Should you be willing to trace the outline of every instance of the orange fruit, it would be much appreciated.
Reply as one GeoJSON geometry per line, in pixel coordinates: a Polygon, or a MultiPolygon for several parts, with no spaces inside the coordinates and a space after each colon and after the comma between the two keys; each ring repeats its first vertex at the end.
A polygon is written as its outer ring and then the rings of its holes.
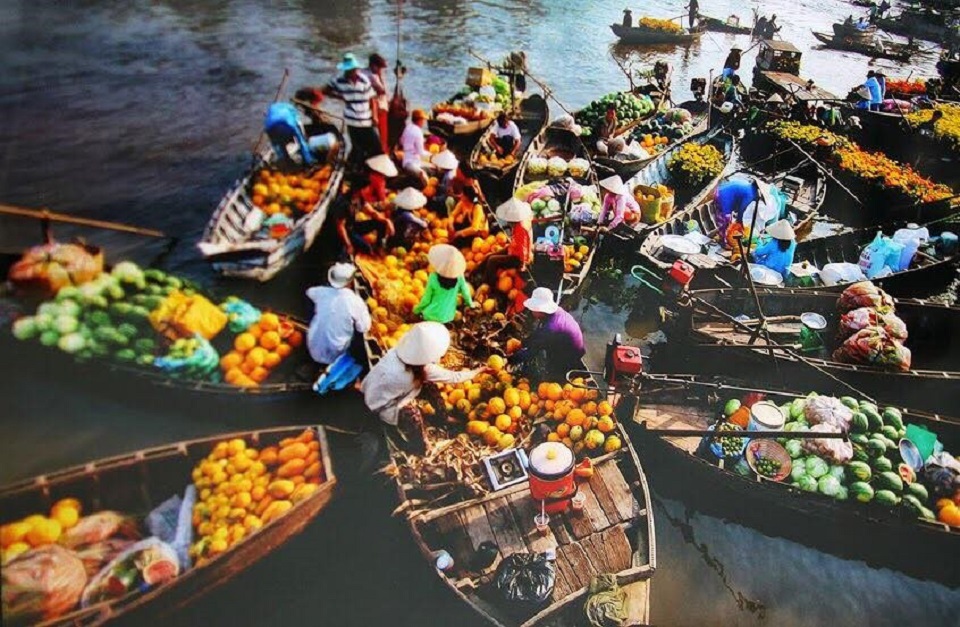
{"type": "Polygon", "coordinates": [[[597,414],[598,407],[597,403],[591,400],[582,406],[584,413],[588,416],[593,416],[597,414]]]}
{"type": "Polygon", "coordinates": [[[505,294],[510,292],[513,287],[513,281],[511,277],[503,273],[498,279],[497,284],[497,290],[505,294]]]}
{"type": "Polygon", "coordinates": [[[247,332],[238,335],[234,343],[234,348],[240,353],[246,353],[257,345],[257,339],[251,334],[247,332]]]}
{"type": "Polygon", "coordinates": [[[586,416],[583,410],[576,408],[570,411],[566,416],[566,424],[572,426],[570,427],[583,425],[584,421],[586,420],[586,416]]]}
{"type": "MultiPolygon", "coordinates": [[[[491,354],[487,361],[487,365],[497,373],[501,372],[506,364],[505,360],[501,356],[496,354],[491,354]]],[[[514,403],[507,403],[510,404],[516,404],[514,403]]]]}
{"type": "Polygon", "coordinates": [[[263,329],[257,324],[253,324],[248,328],[247,333],[251,334],[254,337],[259,340],[263,333],[263,329]]]}
{"type": "Polygon", "coordinates": [[[563,389],[558,383],[554,382],[548,385],[547,391],[546,395],[548,399],[553,401],[557,401],[561,399],[563,395],[563,389]]]}
{"type": "Polygon", "coordinates": [[[486,313],[491,313],[496,307],[496,300],[490,298],[483,301],[482,306],[482,311],[486,313]]]}
{"type": "Polygon", "coordinates": [[[502,431],[507,431],[510,427],[512,423],[511,417],[505,414],[501,414],[496,417],[494,422],[494,426],[498,429],[502,431]]]}
{"type": "Polygon", "coordinates": [[[520,401],[520,390],[516,388],[507,388],[503,394],[503,398],[505,402],[508,407],[513,407],[519,405],[520,401]]]}
{"type": "Polygon", "coordinates": [[[502,414],[506,411],[506,405],[503,399],[499,397],[493,397],[488,401],[487,410],[488,415],[493,416],[497,415],[502,414]]]}
{"type": "Polygon", "coordinates": [[[276,349],[276,353],[282,359],[288,356],[292,351],[292,347],[288,344],[283,343],[279,345],[276,349]]]}
{"type": "Polygon", "coordinates": [[[508,408],[507,415],[511,417],[514,421],[518,421],[522,418],[524,410],[518,405],[508,408]]]}
{"type": "Polygon", "coordinates": [[[608,416],[612,415],[613,411],[613,407],[608,401],[604,400],[597,404],[597,414],[601,416],[608,416]]]}
{"type": "Polygon", "coordinates": [[[263,366],[268,351],[261,347],[255,347],[246,354],[245,363],[249,363],[256,367],[263,366]]]}
{"type": "Polygon", "coordinates": [[[556,430],[557,435],[561,438],[569,437],[568,436],[570,432],[571,426],[565,423],[560,423],[562,424],[557,425],[556,430]]]}
{"type": "Polygon", "coordinates": [[[302,333],[298,330],[294,330],[287,339],[289,345],[294,348],[299,347],[302,343],[303,338],[302,333]]]}
{"type": "Polygon", "coordinates": [[[601,417],[597,423],[597,428],[600,432],[604,433],[608,433],[614,430],[615,424],[611,417],[606,415],[601,417]]]}
{"type": "Polygon", "coordinates": [[[274,352],[268,352],[264,359],[264,367],[269,368],[273,368],[277,366],[282,361],[282,357],[278,353],[274,352]]]}
{"type": "Polygon", "coordinates": [[[260,346],[268,350],[272,350],[279,346],[281,339],[279,333],[273,330],[264,332],[260,339],[260,346]]]}
{"type": "Polygon", "coordinates": [[[235,367],[226,371],[224,375],[224,381],[229,384],[235,384],[237,380],[241,377],[245,376],[241,368],[242,367],[235,367]]]}
{"type": "Polygon", "coordinates": [[[278,329],[280,325],[280,321],[279,316],[270,312],[262,314],[258,325],[265,331],[273,331],[278,329]]]}
{"type": "Polygon", "coordinates": [[[254,382],[259,383],[263,382],[269,375],[269,370],[261,366],[256,366],[251,372],[249,376],[254,382]]]}
{"type": "Polygon", "coordinates": [[[221,370],[228,371],[239,366],[243,361],[243,356],[235,351],[231,351],[222,357],[220,361],[221,370]]]}

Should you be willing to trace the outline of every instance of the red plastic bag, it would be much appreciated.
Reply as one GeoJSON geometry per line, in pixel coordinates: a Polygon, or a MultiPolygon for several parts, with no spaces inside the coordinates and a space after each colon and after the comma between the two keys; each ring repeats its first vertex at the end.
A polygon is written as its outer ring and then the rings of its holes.
{"type": "Polygon", "coordinates": [[[87,583],[87,575],[82,561],[75,553],[58,545],[48,545],[25,552],[2,567],[2,615],[4,623],[34,623],[53,619],[75,608],[87,583]]]}

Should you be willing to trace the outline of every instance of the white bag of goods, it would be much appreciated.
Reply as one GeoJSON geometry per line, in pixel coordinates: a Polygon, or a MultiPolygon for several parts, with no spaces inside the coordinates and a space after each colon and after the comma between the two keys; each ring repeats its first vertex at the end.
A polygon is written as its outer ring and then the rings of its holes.
{"type": "Polygon", "coordinates": [[[547,174],[551,177],[561,177],[566,173],[568,165],[566,160],[560,157],[551,157],[547,163],[547,174]]]}
{"type": "MultiPolygon", "coordinates": [[[[835,438],[804,438],[801,442],[801,447],[807,452],[825,459],[837,465],[841,465],[851,460],[853,455],[852,444],[846,440],[835,438]]],[[[841,429],[832,424],[822,423],[813,426],[805,433],[840,433],[841,429]]]]}
{"type": "Polygon", "coordinates": [[[807,400],[804,406],[804,415],[807,421],[812,425],[826,424],[831,425],[844,432],[848,431],[853,415],[852,411],[837,398],[828,396],[817,396],[807,400]]]}
{"type": "Polygon", "coordinates": [[[820,272],[821,281],[827,286],[832,286],[841,283],[860,281],[865,281],[867,277],[860,268],[859,265],[848,262],[834,263],[826,264],[820,272]]]}
{"type": "Polygon", "coordinates": [[[898,267],[894,270],[899,271],[906,270],[910,265],[920,245],[925,243],[930,239],[929,230],[925,227],[920,227],[914,224],[910,224],[906,228],[898,229],[894,234],[892,239],[904,246],[901,252],[898,267]]]}

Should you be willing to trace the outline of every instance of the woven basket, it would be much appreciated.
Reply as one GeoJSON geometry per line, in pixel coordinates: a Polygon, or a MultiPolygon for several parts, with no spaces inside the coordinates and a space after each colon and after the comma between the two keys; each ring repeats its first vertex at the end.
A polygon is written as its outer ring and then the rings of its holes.
{"type": "Polygon", "coordinates": [[[746,447],[745,452],[745,457],[750,468],[759,476],[765,479],[779,482],[790,475],[792,468],[792,461],[788,453],[780,444],[773,440],[759,439],[749,441],[746,447]],[[758,455],[765,458],[772,458],[781,463],[780,472],[773,477],[768,477],[760,474],[757,470],[756,464],[758,455]]]}

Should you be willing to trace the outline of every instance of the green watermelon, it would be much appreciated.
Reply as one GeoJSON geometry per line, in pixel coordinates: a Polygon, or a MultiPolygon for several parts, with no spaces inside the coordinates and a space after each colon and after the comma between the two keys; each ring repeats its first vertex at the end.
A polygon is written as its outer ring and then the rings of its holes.
{"type": "Polygon", "coordinates": [[[798,398],[791,402],[790,414],[789,418],[793,421],[801,420],[805,418],[804,410],[806,403],[806,399],[802,398],[798,398]]]}
{"type": "Polygon", "coordinates": [[[863,433],[850,433],[849,438],[850,442],[854,444],[865,445],[868,441],[868,436],[863,433]]]}
{"type": "Polygon", "coordinates": [[[875,437],[871,437],[866,444],[865,447],[868,453],[872,457],[879,457],[884,455],[886,451],[886,443],[875,437]]]}
{"type": "Polygon", "coordinates": [[[871,464],[873,468],[876,472],[888,472],[893,470],[893,466],[892,461],[887,458],[883,456],[881,456],[872,460],[871,464]]]}
{"type": "Polygon", "coordinates": [[[933,511],[926,507],[921,507],[920,512],[920,517],[925,520],[931,521],[935,521],[936,517],[933,511]]]}
{"type": "Polygon", "coordinates": [[[905,494],[902,498],[903,505],[915,513],[919,515],[920,511],[923,506],[920,500],[915,496],[911,494],[905,494]]]}
{"type": "Polygon", "coordinates": [[[850,425],[850,432],[858,434],[865,434],[869,428],[869,422],[867,416],[862,412],[854,410],[850,425]]]}
{"type": "Polygon", "coordinates": [[[866,446],[858,444],[853,444],[853,461],[866,462],[870,460],[870,457],[866,450],[866,446]]]}
{"type": "Polygon", "coordinates": [[[927,490],[923,484],[915,482],[907,485],[905,488],[905,492],[920,500],[921,504],[926,504],[929,500],[929,495],[927,490]]]}
{"type": "Polygon", "coordinates": [[[903,491],[903,483],[900,477],[897,473],[889,471],[880,472],[875,481],[875,485],[880,489],[886,489],[898,494],[903,491]]]}
{"type": "Polygon", "coordinates": [[[884,426],[881,416],[878,412],[875,405],[867,404],[868,405],[861,404],[860,411],[867,417],[870,431],[877,432],[884,426]]]}
{"type": "Polygon", "coordinates": [[[724,405],[724,413],[725,417],[729,418],[734,413],[741,408],[741,401],[737,399],[731,399],[724,405]]]}
{"type": "Polygon", "coordinates": [[[855,461],[851,461],[846,466],[846,472],[847,476],[851,482],[855,482],[859,481],[864,482],[869,482],[872,477],[872,472],[870,467],[866,463],[855,461]]]}
{"type": "Polygon", "coordinates": [[[884,437],[894,442],[899,439],[898,429],[889,425],[884,425],[880,432],[884,437]]]}
{"type": "Polygon", "coordinates": [[[843,396],[838,399],[842,404],[853,410],[857,410],[859,405],[857,400],[852,397],[848,396],[843,396]]]}
{"type": "Polygon", "coordinates": [[[882,489],[875,492],[874,500],[879,503],[885,505],[894,506],[900,504],[900,498],[890,490],[882,489]]]}
{"type": "Polygon", "coordinates": [[[848,488],[849,495],[858,501],[866,503],[871,501],[874,497],[874,491],[869,484],[862,482],[853,482],[848,488]]]}
{"type": "Polygon", "coordinates": [[[899,431],[904,428],[901,411],[894,407],[886,407],[883,411],[882,418],[885,425],[888,425],[893,427],[899,431]]]}

